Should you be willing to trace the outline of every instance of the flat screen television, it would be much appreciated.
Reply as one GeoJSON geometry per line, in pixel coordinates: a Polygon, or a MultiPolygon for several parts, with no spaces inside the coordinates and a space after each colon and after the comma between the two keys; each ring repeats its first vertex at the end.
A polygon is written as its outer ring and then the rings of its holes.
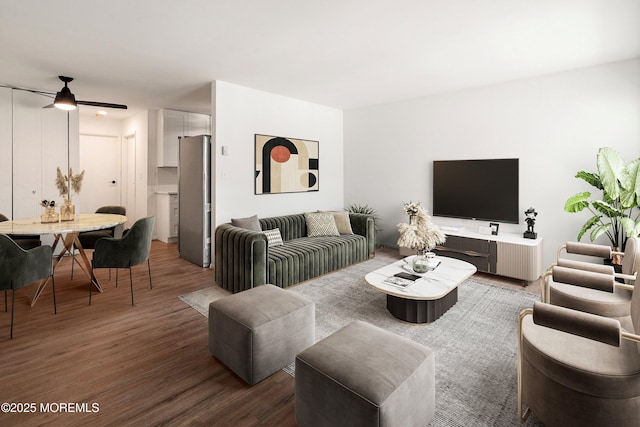
{"type": "Polygon", "coordinates": [[[519,220],[519,159],[510,159],[452,160],[439,160],[433,162],[433,215],[438,216],[492,221],[517,224],[519,220]]]}

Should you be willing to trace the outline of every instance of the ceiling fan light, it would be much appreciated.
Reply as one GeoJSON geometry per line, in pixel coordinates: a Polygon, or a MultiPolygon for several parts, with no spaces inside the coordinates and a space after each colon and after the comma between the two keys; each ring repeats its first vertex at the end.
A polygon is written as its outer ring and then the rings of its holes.
{"type": "Polygon", "coordinates": [[[76,103],[75,96],[71,92],[69,88],[65,86],[60,92],[57,92],[54,103],[54,107],[67,111],[76,109],[77,105],[76,103]]]}

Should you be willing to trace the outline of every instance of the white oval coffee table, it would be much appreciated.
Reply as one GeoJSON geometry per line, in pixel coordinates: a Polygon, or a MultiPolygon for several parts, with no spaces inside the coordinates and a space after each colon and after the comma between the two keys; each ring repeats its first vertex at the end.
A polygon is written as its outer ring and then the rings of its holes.
{"type": "Polygon", "coordinates": [[[411,270],[408,257],[369,273],[365,276],[365,280],[368,284],[387,295],[387,309],[396,317],[402,320],[413,323],[427,323],[436,320],[457,302],[458,296],[458,286],[476,272],[476,267],[467,262],[452,258],[437,256],[436,260],[440,262],[435,269],[422,274],[415,273],[411,270]],[[389,279],[398,273],[408,273],[420,277],[407,286],[403,286],[391,283],[389,279]]]}

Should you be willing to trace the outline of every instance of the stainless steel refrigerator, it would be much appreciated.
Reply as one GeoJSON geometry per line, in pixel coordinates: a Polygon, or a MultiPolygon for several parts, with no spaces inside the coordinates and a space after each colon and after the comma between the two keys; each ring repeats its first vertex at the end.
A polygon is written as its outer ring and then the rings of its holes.
{"type": "Polygon", "coordinates": [[[180,257],[206,268],[210,265],[211,249],[211,228],[210,224],[211,210],[211,159],[211,138],[208,134],[191,137],[184,137],[179,140],[178,191],[179,210],[178,239],[178,248],[180,257]]]}

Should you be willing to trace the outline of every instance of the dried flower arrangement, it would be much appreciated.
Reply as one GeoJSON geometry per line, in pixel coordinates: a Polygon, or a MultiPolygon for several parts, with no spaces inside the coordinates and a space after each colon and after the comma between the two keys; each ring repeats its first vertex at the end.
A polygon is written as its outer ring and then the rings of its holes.
{"type": "Polygon", "coordinates": [[[397,242],[399,246],[411,248],[420,253],[427,252],[446,241],[446,237],[432,221],[431,216],[427,214],[426,210],[418,203],[404,203],[404,213],[408,213],[407,205],[416,211],[415,215],[417,218],[415,225],[403,223],[398,224],[398,228],[400,236],[397,242]]]}
{"type": "Polygon", "coordinates": [[[45,199],[40,202],[41,206],[46,208],[47,207],[55,207],[55,201],[53,200],[50,201],[45,199]]]}
{"type": "Polygon", "coordinates": [[[69,170],[69,175],[67,176],[62,174],[60,167],[57,167],[57,175],[55,183],[61,196],[65,197],[66,195],[67,200],[71,201],[71,190],[75,194],[79,194],[82,188],[82,183],[84,176],[85,171],[83,170],[80,174],[73,175],[71,167],[69,170]]]}
{"type": "Polygon", "coordinates": [[[405,214],[406,214],[410,216],[414,216],[418,214],[421,202],[413,202],[411,201],[407,203],[405,201],[404,205],[404,209],[403,207],[405,214]]]}

